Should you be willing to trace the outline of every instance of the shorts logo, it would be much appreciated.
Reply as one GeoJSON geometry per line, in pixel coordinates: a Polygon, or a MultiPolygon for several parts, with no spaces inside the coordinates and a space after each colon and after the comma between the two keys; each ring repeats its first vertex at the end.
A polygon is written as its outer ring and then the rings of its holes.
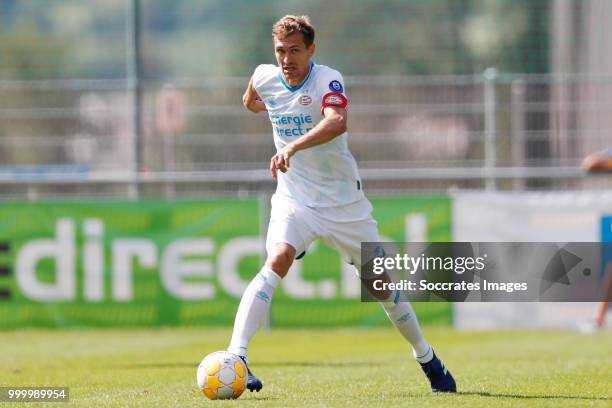
{"type": "Polygon", "coordinates": [[[329,83],[329,89],[333,92],[337,92],[341,93],[343,92],[343,88],[342,84],[338,81],[336,80],[334,80],[329,83]]]}
{"type": "Polygon", "coordinates": [[[301,95],[299,98],[299,104],[303,106],[307,106],[311,104],[312,103],[312,99],[310,96],[306,95],[301,95]]]}

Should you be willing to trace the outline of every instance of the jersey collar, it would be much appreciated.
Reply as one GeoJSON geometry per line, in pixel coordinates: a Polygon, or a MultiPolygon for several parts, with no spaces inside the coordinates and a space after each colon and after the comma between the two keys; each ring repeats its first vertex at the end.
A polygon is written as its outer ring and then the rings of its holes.
{"type": "Polygon", "coordinates": [[[311,60],[308,73],[304,80],[298,85],[296,86],[291,86],[287,84],[282,73],[282,69],[279,73],[279,78],[284,87],[291,92],[295,92],[302,88],[303,86],[308,80],[312,72],[314,66],[314,62],[312,61],[311,60]]]}

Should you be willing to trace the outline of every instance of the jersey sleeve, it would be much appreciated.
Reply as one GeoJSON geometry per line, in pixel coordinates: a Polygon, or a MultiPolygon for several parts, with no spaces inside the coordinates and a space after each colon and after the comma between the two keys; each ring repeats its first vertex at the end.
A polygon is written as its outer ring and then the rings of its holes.
{"type": "Polygon", "coordinates": [[[264,64],[257,66],[252,76],[253,83],[254,89],[261,95],[261,87],[262,85],[270,74],[271,70],[274,66],[269,64],[264,64]]]}
{"type": "Polygon", "coordinates": [[[322,114],[325,107],[334,106],[342,108],[346,108],[348,104],[348,100],[346,96],[344,82],[342,75],[337,71],[329,68],[324,71],[319,79],[317,84],[319,93],[321,96],[321,112],[322,114]]]}

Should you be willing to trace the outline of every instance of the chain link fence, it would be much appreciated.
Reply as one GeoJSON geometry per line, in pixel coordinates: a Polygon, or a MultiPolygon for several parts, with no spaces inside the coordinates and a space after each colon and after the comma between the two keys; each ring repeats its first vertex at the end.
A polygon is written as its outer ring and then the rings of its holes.
{"type": "Polygon", "coordinates": [[[585,155],[612,145],[612,59],[606,29],[612,4],[606,0],[487,1],[483,0],[381,1],[338,1],[332,10],[324,1],[309,2],[188,0],[174,3],[134,0],[94,0],[87,4],[63,0],[48,0],[44,9],[32,3],[6,0],[0,8],[0,199],[114,197],[118,198],[248,196],[272,193],[275,184],[266,171],[274,148],[267,116],[251,114],[241,106],[241,95],[256,64],[273,62],[269,26],[284,13],[310,14],[317,29],[317,62],[338,68],[345,76],[349,99],[349,145],[359,164],[367,192],[381,194],[425,193],[459,189],[517,190],[610,189],[612,182],[607,176],[586,176],[579,167],[585,155]]]}
{"type": "MultiPolygon", "coordinates": [[[[231,78],[211,81],[187,81],[170,84],[150,83],[145,87],[143,99],[143,162],[140,168],[135,167],[135,150],[132,93],[129,83],[118,81],[0,81],[0,118],[6,124],[11,123],[12,134],[0,136],[0,183],[4,197],[84,196],[101,194],[115,196],[220,196],[255,195],[272,191],[275,186],[267,171],[268,161],[274,151],[270,126],[266,114],[254,115],[241,107],[241,95],[248,78],[231,78]]],[[[606,78],[535,76],[500,76],[492,69],[478,76],[409,77],[348,77],[346,81],[350,103],[349,135],[350,147],[358,162],[368,191],[392,193],[441,191],[450,188],[520,189],[575,189],[612,186],[606,178],[593,181],[585,177],[578,166],[590,147],[604,146],[610,139],[605,115],[612,107],[606,102],[564,98],[565,94],[588,93],[594,88],[612,91],[612,82],[606,78]],[[585,124],[581,118],[587,114],[600,119],[585,124]],[[574,127],[560,127],[563,122],[573,123],[574,127]]]]}

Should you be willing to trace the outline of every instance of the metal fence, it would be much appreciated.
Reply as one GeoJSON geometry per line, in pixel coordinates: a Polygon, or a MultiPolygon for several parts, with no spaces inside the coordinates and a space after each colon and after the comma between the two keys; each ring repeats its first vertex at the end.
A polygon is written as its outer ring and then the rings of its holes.
{"type": "MultiPolygon", "coordinates": [[[[254,115],[241,107],[241,95],[249,78],[222,78],[214,79],[182,79],[170,83],[144,82],[141,107],[142,133],[136,141],[134,84],[124,80],[103,80],[0,81],[0,199],[79,198],[103,196],[129,198],[257,195],[274,191],[274,183],[267,171],[268,161],[273,153],[272,133],[266,115],[254,115]],[[138,147],[142,158],[140,167],[136,165],[138,147]]],[[[367,192],[385,194],[443,191],[450,188],[489,189],[557,189],[612,188],[610,177],[587,177],[578,166],[586,154],[612,143],[612,102],[604,95],[612,95],[612,77],[565,75],[506,75],[489,68],[483,74],[466,76],[380,77],[347,77],[350,148],[357,159],[367,192]]]]}

